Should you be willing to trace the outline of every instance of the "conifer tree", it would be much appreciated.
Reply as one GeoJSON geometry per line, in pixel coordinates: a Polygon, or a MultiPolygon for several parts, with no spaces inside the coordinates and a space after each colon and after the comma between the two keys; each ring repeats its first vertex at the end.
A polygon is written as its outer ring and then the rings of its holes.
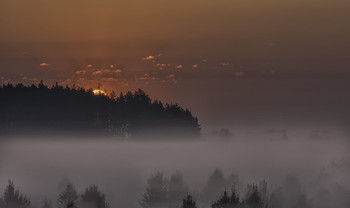
{"type": "Polygon", "coordinates": [[[141,199],[140,204],[142,208],[161,208],[167,205],[167,184],[168,184],[167,180],[164,176],[163,173],[157,172],[159,173],[154,174],[151,178],[147,180],[147,186],[146,190],[141,199]]]}
{"type": "Polygon", "coordinates": [[[240,202],[238,194],[233,190],[232,189],[231,196],[228,195],[227,191],[224,191],[224,193],[222,197],[213,204],[212,205],[211,207],[214,208],[237,208],[239,206],[240,202]]]}
{"type": "Polygon", "coordinates": [[[3,207],[8,208],[29,208],[31,207],[30,202],[25,195],[21,194],[18,189],[15,189],[14,182],[10,180],[9,180],[3,196],[3,207]]]}
{"type": "Polygon", "coordinates": [[[96,185],[92,185],[94,186],[90,186],[85,189],[85,192],[82,196],[81,194],[81,199],[79,208],[108,208],[109,206],[105,198],[105,194],[101,193],[101,192],[96,185]]]}
{"type": "Polygon", "coordinates": [[[181,208],[197,208],[196,206],[196,202],[193,200],[191,195],[187,195],[185,199],[183,199],[183,202],[181,208]]]}
{"type": "Polygon", "coordinates": [[[77,208],[79,197],[79,196],[77,192],[72,184],[68,184],[65,189],[59,196],[58,200],[57,201],[58,208],[77,208]]]}

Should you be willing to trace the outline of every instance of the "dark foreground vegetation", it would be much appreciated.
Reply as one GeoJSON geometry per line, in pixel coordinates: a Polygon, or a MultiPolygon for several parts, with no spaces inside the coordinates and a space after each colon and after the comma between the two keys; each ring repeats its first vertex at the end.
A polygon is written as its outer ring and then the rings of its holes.
{"type": "Polygon", "coordinates": [[[0,86],[0,131],[2,135],[21,134],[40,134],[53,133],[58,134],[73,133],[83,135],[115,136],[122,138],[147,138],[148,136],[154,138],[162,138],[171,136],[179,138],[195,138],[200,136],[200,127],[197,119],[188,109],[184,109],[177,104],[164,104],[160,101],[152,100],[145,92],[140,89],[134,92],[121,93],[118,97],[113,92],[108,96],[103,94],[95,95],[91,89],[86,89],[73,86],[61,86],[57,84],[51,87],[49,87],[42,82],[37,85],[26,86],[20,83],[15,85],[11,84],[0,86]]]}
{"type": "MultiPolygon", "coordinates": [[[[202,208],[208,207],[215,208],[311,208],[320,206],[313,206],[311,202],[301,190],[296,179],[292,177],[286,178],[286,184],[281,188],[276,188],[268,187],[267,181],[263,181],[258,184],[248,184],[243,186],[236,175],[232,175],[226,179],[220,170],[217,169],[209,178],[207,184],[201,192],[197,193],[195,192],[189,193],[188,188],[185,184],[181,173],[177,172],[168,179],[163,173],[159,172],[151,176],[147,181],[147,186],[140,198],[139,205],[140,208],[202,208]]],[[[108,203],[106,195],[95,185],[89,186],[80,194],[71,183],[67,183],[54,199],[49,199],[45,198],[39,208],[111,208],[112,206],[108,203]]],[[[29,199],[16,188],[13,182],[10,180],[8,184],[0,198],[0,208],[34,208],[29,199]]]]}

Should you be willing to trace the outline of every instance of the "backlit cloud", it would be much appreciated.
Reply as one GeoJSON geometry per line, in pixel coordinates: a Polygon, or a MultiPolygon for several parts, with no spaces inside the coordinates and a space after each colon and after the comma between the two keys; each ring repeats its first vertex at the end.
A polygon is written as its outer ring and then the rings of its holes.
{"type": "Polygon", "coordinates": [[[120,69],[112,70],[114,69],[100,69],[95,71],[91,74],[94,75],[110,75],[120,73],[123,71],[120,69]]]}
{"type": "Polygon", "coordinates": [[[103,72],[100,70],[98,70],[94,72],[93,71],[92,75],[101,75],[103,72]]]}
{"type": "Polygon", "coordinates": [[[102,78],[103,82],[104,81],[117,82],[119,80],[116,78],[112,77],[108,77],[106,78],[102,78]]]}
{"type": "Polygon", "coordinates": [[[39,66],[44,67],[51,65],[45,62],[39,64],[41,65],[39,66]]]}
{"type": "Polygon", "coordinates": [[[149,55],[151,56],[144,57],[143,60],[154,60],[155,58],[155,56],[149,55]]]}
{"type": "Polygon", "coordinates": [[[75,72],[75,74],[79,75],[83,74],[86,74],[86,70],[79,70],[75,72]]]}
{"type": "Polygon", "coordinates": [[[183,65],[181,64],[179,65],[177,65],[176,68],[178,69],[182,69],[183,67],[183,65]]]}

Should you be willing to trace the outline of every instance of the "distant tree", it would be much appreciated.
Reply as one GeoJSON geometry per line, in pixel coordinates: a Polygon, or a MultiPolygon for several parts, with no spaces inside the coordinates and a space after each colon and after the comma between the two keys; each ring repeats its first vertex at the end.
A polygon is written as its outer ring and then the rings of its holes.
{"type": "Polygon", "coordinates": [[[94,186],[90,186],[85,189],[85,193],[81,195],[81,199],[79,204],[79,208],[108,208],[109,206],[107,202],[106,201],[105,194],[101,193],[101,192],[96,185],[92,185],[94,186]]]}
{"type": "Polygon", "coordinates": [[[79,197],[78,193],[77,192],[72,184],[68,184],[65,188],[64,190],[59,196],[58,201],[57,199],[57,204],[58,208],[77,208],[79,197]]]}
{"type": "Polygon", "coordinates": [[[227,182],[225,183],[229,186],[227,187],[232,187],[233,190],[242,190],[244,185],[242,181],[240,181],[239,176],[238,174],[232,174],[234,173],[230,174],[228,178],[227,177],[227,182]]]}
{"type": "Polygon", "coordinates": [[[162,208],[167,205],[167,196],[168,198],[167,191],[168,180],[164,177],[163,173],[158,172],[150,177],[147,181],[147,185],[145,193],[142,195],[142,199],[140,200],[140,204],[142,208],[162,208]]]}
{"type": "Polygon", "coordinates": [[[220,169],[215,169],[213,173],[209,178],[206,186],[204,187],[203,192],[203,201],[207,203],[211,203],[214,199],[218,198],[222,192],[222,190],[225,190],[227,183],[226,185],[226,180],[224,176],[224,175],[220,169]]]}
{"type": "Polygon", "coordinates": [[[187,195],[185,199],[184,198],[182,204],[181,208],[197,208],[196,205],[196,203],[193,199],[191,195],[187,195]]]}
{"type": "Polygon", "coordinates": [[[177,204],[178,206],[178,202],[185,196],[188,191],[188,187],[185,185],[182,174],[179,172],[174,173],[176,174],[171,175],[168,185],[168,201],[171,206],[176,207],[177,204]]]}
{"type": "Polygon", "coordinates": [[[15,189],[15,187],[13,181],[9,180],[3,196],[3,200],[2,204],[4,208],[29,208],[31,207],[30,202],[27,198],[27,197],[20,193],[18,189],[15,189]]]}

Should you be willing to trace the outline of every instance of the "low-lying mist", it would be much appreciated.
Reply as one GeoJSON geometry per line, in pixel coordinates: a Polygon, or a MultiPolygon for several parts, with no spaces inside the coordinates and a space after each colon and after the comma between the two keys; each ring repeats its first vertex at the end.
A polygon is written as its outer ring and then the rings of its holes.
{"type": "MultiPolygon", "coordinates": [[[[116,141],[108,139],[91,139],[87,140],[74,138],[37,139],[27,138],[3,140],[0,147],[0,186],[2,190],[6,187],[8,179],[14,180],[15,184],[32,202],[34,206],[41,207],[45,197],[55,203],[59,194],[68,183],[72,183],[80,193],[89,185],[95,184],[106,194],[106,198],[110,203],[111,207],[125,207],[132,208],[140,207],[139,202],[146,187],[148,178],[158,172],[162,172],[166,178],[179,171],[182,175],[189,192],[197,198],[199,207],[206,206],[201,200],[201,195],[207,184],[209,177],[218,168],[227,179],[233,174],[238,178],[240,186],[235,183],[235,187],[243,197],[246,185],[260,182],[266,180],[270,190],[281,188],[288,182],[288,178],[295,178],[293,184],[298,183],[298,188],[315,207],[330,207],[337,203],[336,207],[346,207],[350,201],[350,162],[349,143],[339,136],[322,139],[311,139],[307,136],[292,135],[282,139],[268,139],[247,133],[244,138],[237,135],[231,139],[223,141],[208,137],[199,141],[183,142],[140,142],[116,141]]],[[[233,184],[226,184],[226,189],[230,190],[233,184]]]]}

